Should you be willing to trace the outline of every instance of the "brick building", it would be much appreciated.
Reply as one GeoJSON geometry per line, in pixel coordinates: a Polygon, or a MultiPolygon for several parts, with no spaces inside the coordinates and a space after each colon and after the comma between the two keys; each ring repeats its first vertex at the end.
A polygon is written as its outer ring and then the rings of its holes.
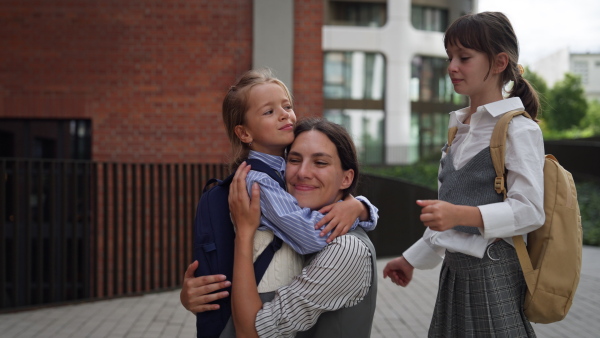
{"type": "MultiPolygon", "coordinates": [[[[222,99],[227,89],[242,72],[253,67],[253,0],[210,1],[202,0],[53,1],[35,1],[1,1],[0,6],[0,46],[0,139],[4,145],[0,156],[18,157],[85,158],[101,161],[134,162],[224,162],[229,148],[220,113],[222,99]]],[[[321,37],[323,0],[293,2],[293,60],[294,97],[301,108],[297,113],[322,111],[322,66],[321,37]]],[[[276,46],[279,41],[269,41],[276,46]]]]}
{"type": "Polygon", "coordinates": [[[296,116],[323,116],[345,126],[354,138],[362,164],[406,164],[438,151],[445,139],[447,111],[464,103],[452,90],[445,71],[442,33],[451,20],[476,8],[477,0],[29,0],[4,0],[0,2],[0,175],[0,250],[0,310],[80,299],[97,299],[177,287],[191,257],[192,218],[205,179],[227,174],[221,164],[228,161],[229,145],[221,119],[221,102],[228,89],[245,70],[268,65],[292,91],[296,116]]]}
{"type": "Polygon", "coordinates": [[[321,0],[296,1],[208,0],[104,0],[10,1],[0,1],[0,175],[0,184],[0,310],[82,299],[96,299],[178,287],[192,252],[192,220],[202,187],[208,177],[222,177],[226,173],[219,164],[228,161],[229,145],[221,119],[221,102],[227,90],[243,72],[256,66],[277,65],[276,73],[293,89],[298,116],[322,114],[322,66],[321,37],[323,4],[321,0]],[[276,63],[280,58],[282,45],[286,63],[276,63]]]}

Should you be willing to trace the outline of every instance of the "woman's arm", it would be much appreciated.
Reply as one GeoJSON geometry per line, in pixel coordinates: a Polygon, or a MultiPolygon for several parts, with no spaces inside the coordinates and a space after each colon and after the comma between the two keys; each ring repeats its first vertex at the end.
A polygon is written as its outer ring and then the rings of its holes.
{"type": "Polygon", "coordinates": [[[255,320],[256,314],[262,305],[258,292],[254,274],[253,259],[253,248],[254,234],[260,222],[260,208],[259,187],[257,183],[253,184],[251,192],[252,196],[250,201],[246,189],[245,175],[250,169],[244,162],[235,175],[230,187],[229,200],[231,215],[236,228],[236,233],[234,255],[234,268],[232,292],[232,314],[237,337],[259,337],[255,328],[255,320]]]}

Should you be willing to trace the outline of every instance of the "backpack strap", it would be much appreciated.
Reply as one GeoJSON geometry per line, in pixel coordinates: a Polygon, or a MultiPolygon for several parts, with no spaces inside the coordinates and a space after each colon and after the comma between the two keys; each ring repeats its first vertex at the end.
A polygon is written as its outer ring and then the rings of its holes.
{"type": "Polygon", "coordinates": [[[455,126],[448,129],[448,135],[447,146],[445,150],[446,153],[448,153],[450,146],[451,146],[456,135],[458,130],[458,127],[455,126]]]}
{"type": "MultiPolygon", "coordinates": [[[[505,182],[506,173],[505,166],[506,141],[509,122],[516,116],[522,115],[531,119],[531,117],[526,111],[511,111],[503,115],[496,124],[493,131],[490,142],[490,152],[495,171],[497,176],[494,183],[494,187],[497,193],[502,193],[505,200],[507,194],[505,182]]],[[[527,249],[522,236],[512,236],[514,246],[517,253],[526,283],[529,290],[534,290],[537,277],[537,273],[533,268],[527,249]]]]}
{"type": "Polygon", "coordinates": [[[276,251],[280,249],[283,243],[280,237],[274,236],[273,240],[263,251],[257,258],[253,266],[254,266],[256,285],[258,286],[268,267],[273,258],[276,251]]]}
{"type": "Polygon", "coordinates": [[[516,116],[521,115],[531,119],[530,115],[524,111],[513,111],[504,114],[495,125],[490,142],[490,151],[495,171],[497,176],[495,180],[494,187],[498,194],[503,193],[505,199],[506,198],[505,175],[506,177],[505,162],[505,156],[506,148],[505,146],[509,122],[516,116]]]}
{"type": "Polygon", "coordinates": [[[246,162],[247,164],[251,165],[251,170],[259,171],[264,173],[268,175],[276,181],[277,181],[282,188],[287,191],[285,183],[282,174],[278,171],[269,166],[261,160],[255,159],[247,159],[246,162]]]}

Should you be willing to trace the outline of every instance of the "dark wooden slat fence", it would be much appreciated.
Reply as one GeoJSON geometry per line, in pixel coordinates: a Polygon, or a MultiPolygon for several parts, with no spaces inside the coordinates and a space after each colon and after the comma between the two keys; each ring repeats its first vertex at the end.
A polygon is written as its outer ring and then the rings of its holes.
{"type": "Polygon", "coordinates": [[[225,177],[228,171],[223,164],[141,164],[80,161],[13,159],[0,159],[0,270],[0,311],[88,299],[100,299],[179,287],[182,275],[191,259],[192,245],[192,221],[204,182],[213,177],[225,177]]]}

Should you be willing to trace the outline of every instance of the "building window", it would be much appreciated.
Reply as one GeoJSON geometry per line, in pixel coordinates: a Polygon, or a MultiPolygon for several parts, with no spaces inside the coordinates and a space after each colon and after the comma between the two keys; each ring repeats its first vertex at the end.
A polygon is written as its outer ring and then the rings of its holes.
{"type": "Polygon", "coordinates": [[[326,52],[324,56],[324,95],[325,99],[341,99],[382,101],[384,85],[385,63],[383,55],[379,53],[351,52],[326,52]]]}
{"type": "Polygon", "coordinates": [[[419,56],[415,56],[411,63],[410,97],[412,102],[428,102],[449,103],[462,104],[465,98],[458,94],[454,91],[453,86],[447,74],[447,61],[442,58],[419,56]]]}
{"type": "Polygon", "coordinates": [[[439,157],[439,151],[447,139],[448,112],[464,107],[466,101],[465,97],[456,93],[447,74],[447,62],[442,58],[415,56],[411,63],[410,97],[411,101],[411,140],[413,140],[409,154],[409,161],[415,161],[421,159],[435,158],[439,157]]]}
{"type": "Polygon", "coordinates": [[[325,14],[326,16],[325,21],[327,25],[357,26],[376,27],[381,27],[386,23],[387,11],[387,4],[385,0],[374,0],[366,1],[356,0],[352,1],[334,0],[330,0],[327,5],[325,14]]]}
{"type": "Polygon", "coordinates": [[[41,159],[77,159],[84,160],[91,159],[91,120],[36,119],[0,119],[0,140],[7,145],[0,153],[0,157],[36,158],[41,159]]]}
{"type": "Polygon", "coordinates": [[[324,117],[345,127],[352,136],[357,148],[361,162],[367,164],[380,164],[384,162],[384,104],[385,60],[382,54],[378,53],[352,52],[325,52],[324,57],[324,117]]]}
{"type": "Polygon", "coordinates": [[[434,31],[443,32],[447,29],[448,25],[448,11],[447,9],[415,5],[411,5],[411,19],[413,27],[416,29],[428,31],[434,31]]]}
{"type": "Polygon", "coordinates": [[[572,67],[573,73],[580,76],[581,80],[584,85],[589,83],[589,75],[588,62],[584,60],[582,61],[578,60],[580,61],[573,61],[573,65],[572,67]]]}

